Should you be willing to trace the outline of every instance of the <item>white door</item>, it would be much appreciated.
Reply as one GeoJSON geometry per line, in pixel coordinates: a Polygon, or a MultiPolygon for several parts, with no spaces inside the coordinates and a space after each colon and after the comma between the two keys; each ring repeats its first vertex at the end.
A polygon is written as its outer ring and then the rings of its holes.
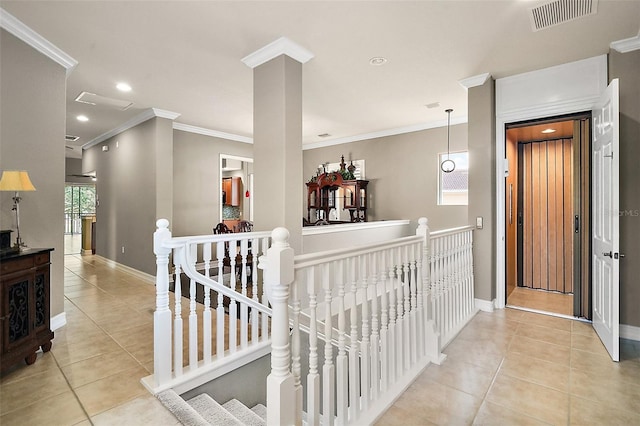
{"type": "Polygon", "coordinates": [[[619,200],[619,110],[618,79],[614,79],[607,88],[593,110],[593,135],[592,146],[593,196],[592,200],[593,216],[592,292],[593,312],[593,326],[614,361],[619,361],[619,200]]]}

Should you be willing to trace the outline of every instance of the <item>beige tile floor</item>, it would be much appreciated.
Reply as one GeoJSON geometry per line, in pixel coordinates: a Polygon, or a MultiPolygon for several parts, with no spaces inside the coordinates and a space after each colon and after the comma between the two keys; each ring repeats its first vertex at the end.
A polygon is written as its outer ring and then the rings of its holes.
{"type": "Polygon", "coordinates": [[[177,421],[140,383],[141,378],[149,375],[153,368],[153,312],[155,301],[155,289],[153,285],[129,274],[110,267],[92,256],[66,255],[65,260],[65,309],[67,325],[56,331],[51,351],[45,354],[39,353],[36,363],[30,366],[20,366],[4,373],[0,379],[0,425],[34,425],[38,424],[59,425],[125,425],[136,424],[175,425],[177,421]]]}
{"type": "MultiPolygon", "coordinates": [[[[599,425],[640,424],[640,342],[622,341],[623,362],[612,364],[589,324],[510,309],[490,313],[479,313],[446,349],[447,359],[441,366],[430,365],[408,390],[380,420],[378,424],[426,425],[493,424],[497,425],[552,424],[599,425]]],[[[20,366],[0,376],[0,425],[174,425],[178,422],[140,385],[140,379],[152,372],[152,315],[154,304],[154,286],[127,273],[110,267],[93,257],[65,256],[65,309],[68,325],[56,331],[51,353],[38,354],[38,360],[31,366],[20,366]]]]}
{"type": "Polygon", "coordinates": [[[621,340],[622,362],[613,363],[589,323],[506,308],[492,313],[479,312],[474,318],[445,350],[447,358],[441,366],[430,365],[379,421],[379,425],[635,425],[640,424],[640,342],[621,340]]]}

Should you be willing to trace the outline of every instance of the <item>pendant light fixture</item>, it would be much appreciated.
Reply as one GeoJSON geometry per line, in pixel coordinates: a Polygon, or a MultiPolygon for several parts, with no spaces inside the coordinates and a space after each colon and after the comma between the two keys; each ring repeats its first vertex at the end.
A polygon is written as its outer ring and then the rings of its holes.
{"type": "Polygon", "coordinates": [[[453,110],[451,109],[447,109],[444,111],[448,114],[447,135],[447,159],[443,161],[440,166],[441,170],[445,173],[449,173],[454,171],[456,166],[454,161],[450,159],[450,115],[453,110]]]}

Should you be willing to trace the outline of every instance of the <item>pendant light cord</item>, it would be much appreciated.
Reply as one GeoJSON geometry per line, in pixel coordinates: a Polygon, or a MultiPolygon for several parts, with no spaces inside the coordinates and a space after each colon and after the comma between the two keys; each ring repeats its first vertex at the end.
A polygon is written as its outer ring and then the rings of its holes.
{"type": "Polygon", "coordinates": [[[448,113],[447,138],[447,160],[451,159],[450,158],[450,115],[453,110],[452,109],[448,109],[444,111],[448,113]]]}

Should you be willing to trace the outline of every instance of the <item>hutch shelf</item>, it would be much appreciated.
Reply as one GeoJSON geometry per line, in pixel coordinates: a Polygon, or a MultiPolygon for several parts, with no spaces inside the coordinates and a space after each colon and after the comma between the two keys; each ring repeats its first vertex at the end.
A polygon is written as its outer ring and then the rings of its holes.
{"type": "Polygon", "coordinates": [[[329,222],[329,214],[332,210],[341,208],[349,211],[350,222],[367,222],[367,186],[370,181],[355,179],[345,179],[345,177],[353,177],[354,168],[353,164],[346,169],[343,156],[340,171],[332,172],[326,172],[314,177],[310,182],[306,183],[307,189],[307,224],[312,225],[318,221],[329,222]]]}

